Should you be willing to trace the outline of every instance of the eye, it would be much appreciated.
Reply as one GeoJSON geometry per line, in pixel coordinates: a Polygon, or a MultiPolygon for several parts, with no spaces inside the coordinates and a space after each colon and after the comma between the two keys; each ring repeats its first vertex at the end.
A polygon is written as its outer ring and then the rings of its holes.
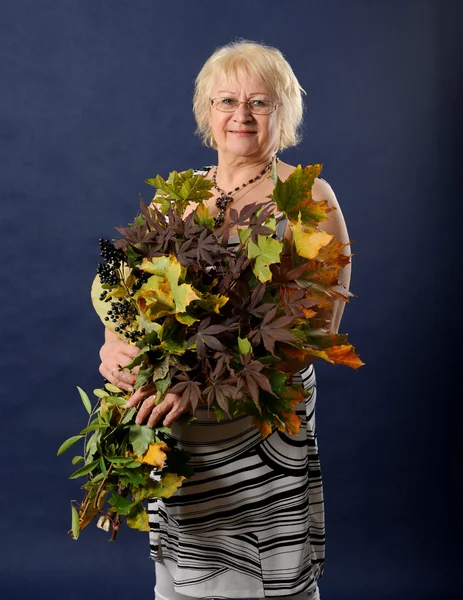
{"type": "Polygon", "coordinates": [[[229,106],[233,106],[237,104],[238,100],[237,100],[234,98],[221,98],[220,101],[221,104],[229,106]]]}
{"type": "Polygon", "coordinates": [[[253,106],[259,106],[257,107],[267,106],[269,103],[265,101],[256,99],[251,101],[253,106]]]}

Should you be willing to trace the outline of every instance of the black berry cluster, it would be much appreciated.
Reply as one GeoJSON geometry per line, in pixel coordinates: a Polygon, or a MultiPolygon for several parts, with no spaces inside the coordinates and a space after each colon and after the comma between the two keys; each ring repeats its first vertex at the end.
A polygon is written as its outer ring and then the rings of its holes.
{"type": "Polygon", "coordinates": [[[132,286],[131,296],[132,296],[141,288],[143,284],[147,282],[150,276],[150,274],[146,272],[139,269],[134,269],[133,274],[138,278],[132,286]]]}
{"type": "MultiPolygon", "coordinates": [[[[135,267],[132,272],[136,279],[125,298],[112,298],[108,290],[103,290],[99,298],[102,301],[108,302],[112,300],[105,320],[117,324],[114,330],[117,333],[123,334],[127,339],[133,342],[139,341],[143,336],[145,332],[140,332],[132,328],[138,312],[133,299],[132,298],[135,294],[149,278],[150,274],[135,267]]],[[[107,284],[113,287],[117,285],[121,282],[120,276],[117,270],[121,267],[121,263],[126,261],[125,252],[121,249],[117,249],[110,240],[100,239],[99,241],[101,257],[106,261],[106,264],[98,264],[97,271],[100,277],[101,284],[107,284]]]]}
{"type": "Polygon", "coordinates": [[[119,268],[122,261],[124,261],[125,257],[124,251],[115,247],[112,241],[99,238],[100,253],[101,257],[109,263],[113,264],[115,268],[119,268]]]}
{"type": "Polygon", "coordinates": [[[97,272],[100,277],[101,284],[108,284],[111,286],[115,286],[120,282],[120,278],[117,272],[121,265],[121,263],[124,259],[124,253],[122,249],[117,249],[110,240],[100,239],[99,241],[101,257],[106,261],[106,264],[98,263],[97,272]]]}

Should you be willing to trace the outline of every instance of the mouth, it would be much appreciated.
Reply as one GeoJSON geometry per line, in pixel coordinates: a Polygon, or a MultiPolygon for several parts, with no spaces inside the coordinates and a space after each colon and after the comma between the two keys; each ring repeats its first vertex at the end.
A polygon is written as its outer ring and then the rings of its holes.
{"type": "Polygon", "coordinates": [[[252,136],[257,134],[257,132],[256,131],[242,130],[230,130],[229,133],[240,136],[252,136]]]}

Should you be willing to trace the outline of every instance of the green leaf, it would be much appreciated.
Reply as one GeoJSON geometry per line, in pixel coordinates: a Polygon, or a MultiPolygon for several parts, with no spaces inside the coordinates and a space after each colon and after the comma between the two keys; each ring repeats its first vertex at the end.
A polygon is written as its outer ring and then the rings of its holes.
{"type": "Polygon", "coordinates": [[[145,369],[141,369],[138,373],[134,388],[136,390],[143,386],[150,381],[152,381],[152,379],[154,371],[154,368],[155,367],[151,366],[145,369]]]}
{"type": "Polygon", "coordinates": [[[77,540],[79,536],[80,530],[79,516],[77,511],[73,505],[71,505],[72,517],[72,536],[74,540],[77,540]]]}
{"type": "Polygon", "coordinates": [[[91,403],[88,396],[84,390],[83,390],[78,386],[76,386],[78,390],[83,403],[89,415],[92,411],[91,403]]]}
{"type": "Polygon", "coordinates": [[[130,464],[135,461],[134,460],[133,458],[129,457],[111,456],[107,456],[107,460],[115,464],[121,464],[125,465],[130,464]]]}
{"type": "Polygon", "coordinates": [[[280,262],[280,254],[283,248],[283,244],[277,240],[265,236],[259,235],[256,244],[250,240],[248,244],[248,257],[256,259],[253,268],[253,272],[259,279],[262,282],[270,281],[272,277],[269,267],[271,265],[280,262]]]}
{"type": "Polygon", "coordinates": [[[85,465],[77,470],[69,476],[69,479],[75,479],[89,473],[98,465],[99,461],[99,459],[97,459],[85,465]]]}
{"type": "Polygon", "coordinates": [[[127,403],[127,401],[125,398],[121,397],[110,396],[107,400],[108,407],[109,406],[125,407],[127,403]]]}
{"type": "Polygon", "coordinates": [[[141,472],[137,470],[131,469],[117,469],[119,480],[122,484],[126,486],[130,484],[137,488],[145,486],[148,478],[149,478],[149,470],[145,475],[141,472]]]}
{"type": "Polygon", "coordinates": [[[105,477],[107,477],[108,473],[105,462],[103,455],[101,458],[100,456],[100,466],[101,470],[105,477]]]}
{"type": "Polygon", "coordinates": [[[93,457],[93,455],[97,452],[98,446],[98,444],[101,438],[101,430],[98,430],[93,434],[87,442],[86,449],[86,459],[88,460],[93,457]]]}
{"type": "Polygon", "coordinates": [[[125,370],[129,371],[140,364],[144,361],[146,357],[146,353],[150,351],[150,346],[144,346],[140,351],[133,359],[129,364],[124,367],[124,371],[125,370]]]}
{"type": "Polygon", "coordinates": [[[251,353],[252,355],[252,346],[248,339],[246,338],[242,338],[238,337],[238,340],[239,352],[244,355],[251,353]]]}
{"type": "Polygon", "coordinates": [[[94,391],[93,389],[93,394],[98,397],[101,398],[109,396],[109,393],[101,389],[95,389],[94,391]]]}
{"type": "Polygon", "coordinates": [[[312,188],[314,181],[321,171],[322,166],[320,163],[302,168],[300,164],[283,183],[277,176],[273,192],[269,197],[276,203],[278,210],[283,212],[293,223],[297,221],[299,212],[301,211],[302,223],[310,227],[314,227],[321,221],[326,219],[325,211],[323,210],[325,201],[319,202],[313,201],[312,194],[312,188]]]}
{"type": "Polygon", "coordinates": [[[104,431],[107,427],[107,423],[92,423],[92,424],[85,428],[79,433],[84,434],[86,434],[95,431],[104,429],[104,431]]]}
{"type": "Polygon", "coordinates": [[[62,454],[80,439],[84,436],[82,435],[77,435],[69,438],[62,443],[57,452],[57,456],[58,456],[62,454]]]}
{"type": "Polygon", "coordinates": [[[155,435],[153,429],[147,426],[143,425],[132,425],[129,430],[129,442],[137,456],[141,456],[145,453],[147,449],[150,444],[154,443],[154,439],[155,435]]]}
{"type": "Polygon", "coordinates": [[[106,383],[105,386],[105,387],[109,392],[116,393],[121,393],[122,391],[120,388],[110,383],[106,383]]]}
{"type": "Polygon", "coordinates": [[[72,460],[72,464],[75,465],[83,461],[84,459],[84,457],[82,456],[74,456],[72,460]]]}
{"type": "Polygon", "coordinates": [[[150,530],[149,522],[147,513],[143,504],[140,502],[133,506],[131,510],[127,519],[127,525],[132,528],[141,531],[145,532],[149,532],[150,530]]]}
{"type": "Polygon", "coordinates": [[[126,414],[123,419],[122,422],[124,425],[130,422],[133,418],[137,411],[137,407],[132,407],[126,414]]]}
{"type": "Polygon", "coordinates": [[[115,508],[117,512],[121,515],[125,515],[129,514],[131,510],[134,505],[129,499],[121,496],[117,494],[113,494],[108,501],[109,504],[115,508]]]}

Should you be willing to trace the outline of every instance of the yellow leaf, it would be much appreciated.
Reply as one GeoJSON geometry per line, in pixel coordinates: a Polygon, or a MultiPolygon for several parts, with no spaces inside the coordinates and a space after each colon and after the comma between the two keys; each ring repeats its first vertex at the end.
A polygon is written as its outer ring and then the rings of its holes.
{"type": "Polygon", "coordinates": [[[170,258],[166,256],[161,256],[155,257],[149,259],[145,257],[142,262],[139,268],[151,274],[159,276],[163,279],[165,277],[167,270],[170,265],[170,258]]]}
{"type": "Polygon", "coordinates": [[[134,506],[130,512],[127,519],[127,525],[132,528],[141,531],[146,532],[150,531],[148,516],[144,507],[140,502],[134,506]]]}
{"type": "Polygon", "coordinates": [[[321,248],[328,244],[334,236],[322,231],[305,231],[305,228],[302,224],[300,212],[299,215],[297,224],[292,226],[292,230],[297,252],[299,255],[308,259],[312,259],[317,256],[321,248]]]}
{"type": "Polygon", "coordinates": [[[155,484],[152,488],[152,497],[157,497],[168,498],[172,496],[182,484],[185,479],[185,476],[179,476],[174,473],[168,473],[163,476],[161,480],[155,484]]]}
{"type": "Polygon", "coordinates": [[[177,259],[171,254],[171,263],[168,268],[166,274],[176,307],[176,312],[185,312],[188,305],[194,300],[198,300],[200,297],[196,294],[191,285],[187,284],[183,284],[179,285],[178,283],[181,273],[181,266],[177,259]]]}
{"type": "Polygon", "coordinates": [[[156,443],[150,444],[146,453],[141,457],[135,458],[138,462],[151,465],[158,468],[160,470],[164,467],[164,463],[167,458],[167,456],[164,450],[168,450],[168,445],[164,442],[160,443],[156,443]]]}

